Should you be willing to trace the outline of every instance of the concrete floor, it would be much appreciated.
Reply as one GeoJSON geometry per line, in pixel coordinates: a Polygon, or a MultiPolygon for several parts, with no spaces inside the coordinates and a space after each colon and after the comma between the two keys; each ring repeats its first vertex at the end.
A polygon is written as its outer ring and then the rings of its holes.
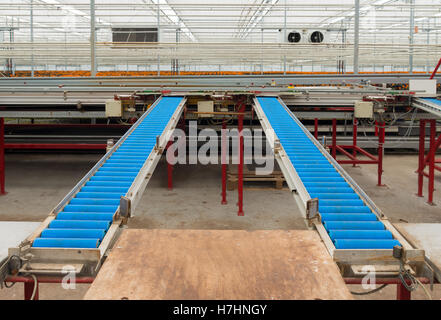
{"type": "MultiPolygon", "coordinates": [[[[246,186],[244,195],[245,203],[245,217],[237,217],[237,192],[228,191],[228,205],[222,206],[220,202],[221,172],[219,166],[177,166],[174,172],[174,191],[167,191],[166,166],[162,161],[153,176],[134,218],[130,220],[129,227],[144,228],[220,229],[304,229],[305,226],[296,205],[287,189],[275,190],[272,184],[246,186]]],[[[102,156],[94,154],[7,154],[6,159],[7,168],[6,177],[8,195],[0,197],[0,221],[42,221],[50,211],[96,162],[102,156]]],[[[345,166],[348,172],[393,222],[441,222],[441,189],[436,191],[434,196],[437,206],[430,206],[426,203],[427,199],[416,197],[416,179],[417,155],[386,155],[385,162],[384,187],[376,187],[376,166],[366,165],[359,167],[345,166]]],[[[78,285],[76,290],[63,290],[60,285],[42,284],[40,290],[40,299],[81,299],[89,285],[78,285]]],[[[0,290],[0,299],[23,299],[22,284],[17,284],[14,288],[0,290]]],[[[390,286],[375,294],[356,298],[365,299],[394,299],[396,287],[390,286]]],[[[420,289],[412,295],[414,299],[424,299],[424,292],[420,289]]],[[[435,286],[434,298],[441,299],[441,286],[435,286]]],[[[362,291],[358,286],[350,286],[351,290],[362,291]]],[[[438,174],[435,184],[441,184],[441,178],[438,174]]]]}

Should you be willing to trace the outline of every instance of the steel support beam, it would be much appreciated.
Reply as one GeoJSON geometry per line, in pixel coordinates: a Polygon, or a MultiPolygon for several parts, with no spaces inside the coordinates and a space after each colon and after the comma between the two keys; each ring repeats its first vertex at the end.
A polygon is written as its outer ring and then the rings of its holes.
{"type": "Polygon", "coordinates": [[[91,54],[90,58],[91,62],[91,76],[95,78],[97,70],[96,61],[96,32],[95,5],[95,0],[90,0],[90,46],[91,54]]]}
{"type": "Polygon", "coordinates": [[[414,42],[415,14],[415,0],[410,0],[410,7],[409,28],[409,63],[408,70],[409,74],[413,74],[413,46],[414,42]]]}
{"type": "Polygon", "coordinates": [[[33,0],[30,0],[30,33],[31,51],[31,77],[34,77],[34,50],[33,46],[34,40],[34,24],[33,19],[34,21],[33,6],[33,0]]]}
{"type": "Polygon", "coordinates": [[[354,24],[354,55],[353,59],[354,61],[353,65],[354,64],[353,68],[354,74],[358,74],[359,72],[359,29],[360,9],[360,0],[355,0],[354,24]]]}

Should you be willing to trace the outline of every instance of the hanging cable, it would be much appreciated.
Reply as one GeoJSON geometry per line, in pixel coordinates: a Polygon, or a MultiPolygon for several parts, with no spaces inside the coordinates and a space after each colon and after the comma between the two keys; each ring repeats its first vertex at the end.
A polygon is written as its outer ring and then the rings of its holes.
{"type": "Polygon", "coordinates": [[[374,289],[370,291],[364,292],[355,292],[351,291],[350,290],[351,294],[356,295],[361,295],[359,296],[365,295],[369,295],[377,292],[383,289],[388,286],[388,284],[384,284],[380,286],[379,287],[374,289]]]}

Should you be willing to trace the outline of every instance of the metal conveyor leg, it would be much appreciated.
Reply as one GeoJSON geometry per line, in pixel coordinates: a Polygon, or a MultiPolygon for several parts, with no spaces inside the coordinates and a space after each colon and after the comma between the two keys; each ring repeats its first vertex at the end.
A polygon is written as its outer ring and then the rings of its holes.
{"type": "Polygon", "coordinates": [[[397,284],[397,300],[411,300],[411,292],[407,290],[405,286],[401,283],[397,284]]]}
{"type": "MultiPolygon", "coordinates": [[[[352,154],[355,159],[357,156],[357,143],[358,125],[358,120],[355,118],[354,117],[353,124],[353,150],[352,154]]],[[[357,166],[355,162],[353,163],[353,167],[355,167],[357,166]]]]}
{"type": "Polygon", "coordinates": [[[425,162],[424,164],[425,158],[425,138],[426,120],[420,120],[419,143],[419,152],[418,173],[418,191],[417,196],[422,197],[423,197],[424,172],[425,162]]]}
{"type": "Polygon", "coordinates": [[[4,153],[5,149],[4,136],[4,118],[0,118],[0,195],[4,195],[6,194],[5,187],[5,162],[4,153]]]}
{"type": "Polygon", "coordinates": [[[226,157],[227,149],[226,151],[227,145],[226,126],[226,122],[227,121],[223,120],[221,138],[222,136],[221,144],[221,148],[222,176],[222,199],[221,203],[222,205],[226,205],[227,204],[226,193],[226,184],[227,172],[226,174],[227,168],[227,164],[226,157]]]}
{"type": "Polygon", "coordinates": [[[436,130],[436,120],[431,120],[430,133],[430,139],[429,170],[429,175],[428,196],[428,204],[433,205],[434,182],[435,164],[436,146],[435,148],[436,130]]]}
{"type": "Polygon", "coordinates": [[[244,155],[244,147],[243,126],[243,115],[239,115],[238,119],[239,143],[239,155],[238,176],[238,216],[244,216],[243,207],[243,177],[244,155]]]}
{"type": "MultiPolygon", "coordinates": [[[[28,282],[24,282],[24,300],[31,300],[35,285],[36,284],[32,281],[26,281],[28,282]]],[[[39,286],[38,282],[37,282],[35,290],[36,290],[34,297],[32,300],[39,300],[39,286]]]]}
{"type": "MultiPolygon", "coordinates": [[[[173,165],[169,162],[173,159],[167,159],[167,168],[168,186],[168,190],[173,190],[173,165]]],[[[170,140],[167,145],[167,149],[169,148],[172,143],[170,140]]]]}
{"type": "Polygon", "coordinates": [[[336,119],[333,119],[332,122],[332,156],[335,160],[336,158],[336,154],[337,144],[336,140],[337,128],[337,123],[336,119]]]}
{"type": "Polygon", "coordinates": [[[382,182],[383,166],[384,145],[385,141],[385,122],[380,122],[379,125],[379,136],[378,157],[378,182],[377,186],[383,186],[382,182]]]}

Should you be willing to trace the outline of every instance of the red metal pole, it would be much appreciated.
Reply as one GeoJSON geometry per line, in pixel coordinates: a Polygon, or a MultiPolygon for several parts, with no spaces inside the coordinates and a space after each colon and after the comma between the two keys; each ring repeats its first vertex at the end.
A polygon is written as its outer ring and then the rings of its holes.
{"type": "MultiPolygon", "coordinates": [[[[34,289],[34,280],[32,277],[18,276],[10,276],[6,278],[6,282],[13,282],[11,283],[20,282],[24,282],[24,300],[30,300],[34,289]]],[[[64,279],[61,277],[53,277],[44,276],[40,277],[37,277],[37,286],[35,295],[33,300],[39,300],[39,283],[61,283],[64,279]]],[[[75,278],[75,283],[92,283],[95,279],[91,277],[81,277],[79,278],[75,278]]]]}
{"type": "Polygon", "coordinates": [[[336,119],[333,119],[332,122],[332,131],[333,129],[332,136],[332,156],[335,160],[336,158],[336,147],[337,143],[336,142],[336,136],[337,130],[336,119]]]}
{"type": "Polygon", "coordinates": [[[34,282],[24,282],[24,300],[31,300],[33,291],[34,291],[34,287],[36,286],[35,291],[36,289],[34,297],[32,300],[39,300],[39,285],[37,281],[36,285],[34,282]]]}
{"type": "Polygon", "coordinates": [[[426,120],[420,120],[419,145],[419,151],[418,172],[418,191],[417,196],[422,197],[423,197],[423,185],[424,179],[425,157],[425,138],[426,120]]]}
{"type": "Polygon", "coordinates": [[[222,166],[222,199],[221,203],[222,205],[226,205],[227,204],[226,193],[226,188],[227,168],[226,154],[227,152],[226,129],[227,125],[225,119],[224,119],[222,123],[222,131],[221,135],[222,139],[221,144],[221,149],[222,154],[221,158],[222,166]]]}
{"type": "Polygon", "coordinates": [[[439,61],[438,62],[438,63],[433,72],[431,75],[430,79],[433,79],[436,74],[438,70],[441,65],[441,57],[439,61]]]}
{"type": "MultiPolygon", "coordinates": [[[[244,148],[243,125],[243,114],[238,115],[238,120],[239,142],[239,155],[238,178],[238,216],[244,216],[243,207],[243,177],[244,155],[244,148]]],[[[245,106],[244,104],[243,106],[240,110],[241,113],[243,113],[245,106]]]]}
{"type": "Polygon", "coordinates": [[[428,203],[433,206],[434,179],[435,167],[435,158],[436,150],[435,146],[436,130],[436,120],[430,120],[431,125],[430,128],[430,146],[429,167],[429,175],[428,196],[428,203]]]}
{"type": "Polygon", "coordinates": [[[26,150],[44,149],[45,150],[64,150],[62,149],[69,150],[105,150],[108,146],[105,144],[88,144],[66,143],[40,143],[36,144],[32,143],[5,143],[4,146],[5,149],[26,150]]]}
{"type": "Polygon", "coordinates": [[[375,121],[375,136],[378,136],[378,121],[375,121]]]}
{"type": "Polygon", "coordinates": [[[314,136],[317,141],[318,138],[318,118],[315,118],[314,123],[314,136]]]}
{"type": "MultiPolygon", "coordinates": [[[[357,155],[357,149],[356,151],[357,143],[357,139],[358,129],[357,124],[358,126],[358,121],[355,117],[353,123],[353,150],[352,154],[355,159],[357,155]]],[[[354,167],[356,167],[356,163],[354,161],[353,166],[354,167]]]]}
{"type": "Polygon", "coordinates": [[[385,137],[385,123],[384,121],[379,123],[380,128],[379,129],[379,138],[378,157],[378,186],[382,186],[383,163],[383,158],[385,137]]]}
{"type": "Polygon", "coordinates": [[[411,300],[411,292],[407,290],[405,286],[401,283],[397,284],[397,300],[411,300]]]}
{"type": "Polygon", "coordinates": [[[0,195],[4,195],[6,194],[5,187],[5,162],[4,153],[5,149],[4,138],[4,118],[0,118],[0,195]]]}

